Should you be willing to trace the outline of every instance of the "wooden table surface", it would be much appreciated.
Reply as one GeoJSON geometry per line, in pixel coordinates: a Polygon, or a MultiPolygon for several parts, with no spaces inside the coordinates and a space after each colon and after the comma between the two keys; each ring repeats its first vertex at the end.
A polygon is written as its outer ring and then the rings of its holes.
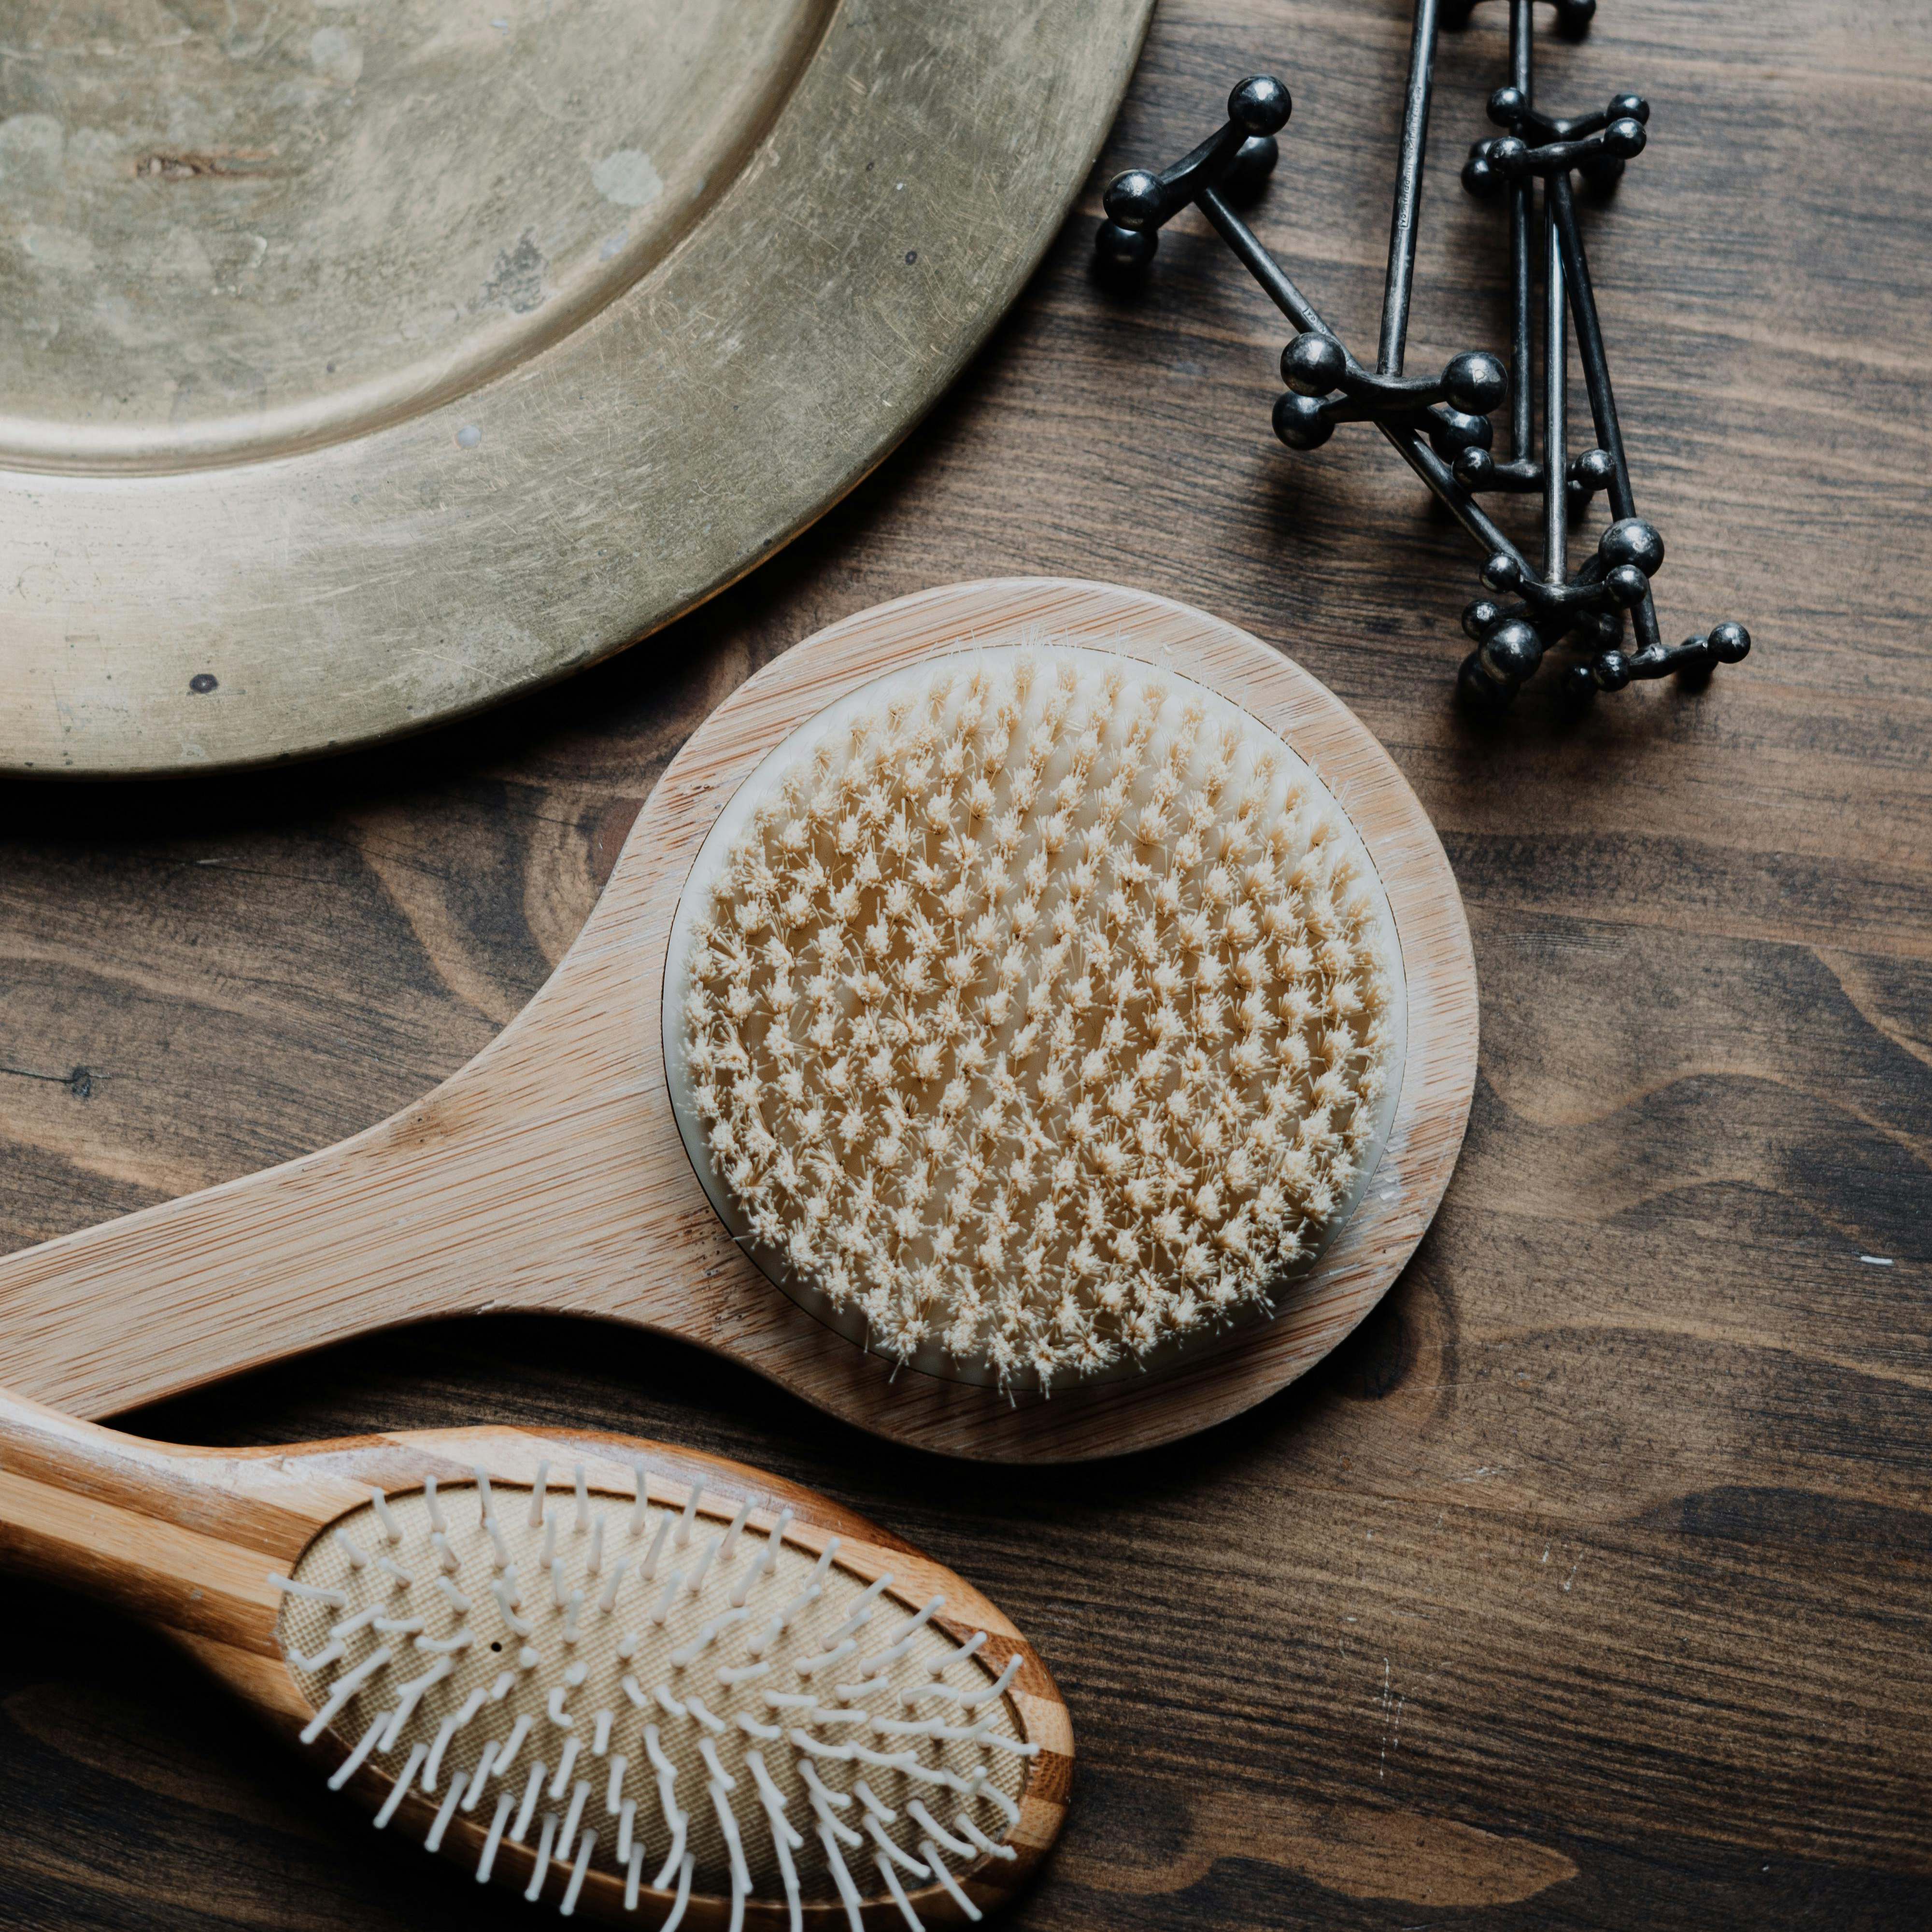
{"type": "MultiPolygon", "coordinates": [[[[346,1348],[144,1415],[152,1432],[231,1444],[486,1418],[614,1426],[721,1450],[816,1485],[904,1532],[988,1589],[1049,1657],[1074,1711],[1082,1768],[1063,1850],[1013,1920],[1026,1928],[1922,1927],[1932,1921],[1932,675],[1928,361],[1932,356],[1932,10],[1924,0],[1607,0],[1586,46],[1547,45],[1545,96],[1583,104],[1634,86],[1653,99],[1652,146],[1588,232],[1641,500],[1670,543],[1660,598],[1670,636],[1742,616],[1759,648],[1702,696],[1645,687],[1568,724],[1538,690],[1499,733],[1468,727],[1448,701],[1474,560],[1368,431],[1294,459],[1268,433],[1280,324],[1191,215],[1172,229],[1144,299],[1103,299],[1085,268],[1098,184],[1128,160],[1171,159],[1208,129],[1232,79],[1272,68],[1299,103],[1259,230],[1358,344],[1372,340],[1408,21],[1400,0],[1168,0],[1085,205],[996,341],[910,442],[809,537],[691,620],[550,696],[383,753],[238,782],[0,794],[0,1242],[17,1246],[280,1160],[371,1123],[448,1073],[528,999],[577,932],[642,796],[694,724],[753,668],[832,618],[931,582],[1029,571],[1121,580],[1198,604],[1280,644],[1343,696],[1388,746],[1438,824],[1468,902],[1483,990],[1482,1065],[1467,1148],[1435,1229],[1365,1330],[1305,1384],[1190,1444],[1099,1468],[1018,1477],[890,1450],[692,1352],[556,1321],[464,1324],[346,1348]]],[[[100,1613],[9,1583],[0,1685],[0,1924],[52,1928],[422,1928],[532,1923],[410,1847],[376,1841],[172,1656],[100,1613]]],[[[1454,183],[1504,38],[1494,7],[1445,44],[1411,352],[1418,368],[1502,334],[1498,224],[1454,183]]]]}

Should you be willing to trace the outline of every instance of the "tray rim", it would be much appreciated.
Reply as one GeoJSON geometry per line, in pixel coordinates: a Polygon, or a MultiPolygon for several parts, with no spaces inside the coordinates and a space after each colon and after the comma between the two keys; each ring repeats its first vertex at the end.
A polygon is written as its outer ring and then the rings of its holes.
{"type": "Polygon", "coordinates": [[[644,639],[740,580],[832,508],[897,447],[990,335],[1052,242],[1089,172],[1137,60],[1154,0],[976,0],[964,9],[839,0],[794,86],[729,187],[659,262],[560,338],[464,392],[347,440],[191,469],[98,473],[0,468],[0,775],[33,778],[146,778],[245,770],[392,741],[557,681],[644,639]],[[852,191],[869,143],[920,160],[896,206],[921,245],[904,252],[852,191]],[[788,392],[783,346],[795,321],[843,357],[817,410],[788,392]],[[720,464],[714,423],[727,374],[756,428],[720,464]],[[817,277],[843,327],[802,320],[770,295],[817,277]],[[915,352],[874,367],[900,304],[926,337],[915,352]],[[725,305],[685,332],[703,341],[669,362],[697,290],[725,305]],[[872,122],[850,111],[855,92],[886,104],[872,122]]]}

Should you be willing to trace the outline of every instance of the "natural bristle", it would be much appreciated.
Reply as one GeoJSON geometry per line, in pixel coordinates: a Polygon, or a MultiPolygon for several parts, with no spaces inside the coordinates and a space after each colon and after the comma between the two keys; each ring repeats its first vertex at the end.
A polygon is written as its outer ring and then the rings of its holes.
{"type": "Polygon", "coordinates": [[[949,1628],[942,1600],[894,1600],[890,1573],[867,1580],[842,1563],[838,1538],[803,1535],[791,1518],[640,1478],[635,1498],[598,1493],[578,1468],[556,1490],[490,1484],[379,1498],[313,1542],[283,1589],[280,1636],[292,1672],[316,1712],[303,1742],[331,1731],[350,1750],[331,1781],[338,1789],[366,1765],[394,1781],[375,1822],[386,1827],[410,1792],[436,1806],[426,1843],[474,1858],[478,1878],[514,1879],[574,1913],[590,1875],[603,1873],[630,1910],[649,1897],[670,1926],[694,1895],[728,1900],[733,1928],[751,1899],[786,1905],[795,1932],[810,1901],[840,1904],[856,1932],[860,1901],[908,1895],[907,1923],[918,1924],[917,1893],[950,1901],[976,1863],[1004,1856],[1034,1746],[1023,1739],[1007,1694],[1017,1660],[1001,1670],[983,1633],[949,1628]]]}
{"type": "Polygon", "coordinates": [[[1270,733],[1180,680],[1139,663],[1053,647],[941,660],[891,688],[769,780],[707,881],[682,962],[680,1096],[754,1249],[865,1323],[872,1342],[908,1360],[928,1351],[1051,1386],[1211,1330],[1269,1300],[1286,1274],[1316,1250],[1372,1156],[1393,1040],[1390,952],[1362,848],[1327,794],[1270,733]]]}

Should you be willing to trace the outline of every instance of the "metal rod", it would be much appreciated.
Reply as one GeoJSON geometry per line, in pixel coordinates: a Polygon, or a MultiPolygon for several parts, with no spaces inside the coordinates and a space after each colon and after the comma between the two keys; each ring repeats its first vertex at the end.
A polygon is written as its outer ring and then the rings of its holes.
{"type": "Polygon", "coordinates": [[[1322,316],[1274,260],[1244,221],[1230,208],[1216,189],[1203,188],[1196,203],[1214,228],[1279,309],[1301,330],[1334,334],[1322,316]]]}
{"type": "Polygon", "coordinates": [[[1546,196],[1545,219],[1546,331],[1544,347],[1544,526],[1545,583],[1560,586],[1567,578],[1567,391],[1568,356],[1564,260],[1555,219],[1546,196]]]}
{"type": "Polygon", "coordinates": [[[1378,373],[1396,375],[1402,374],[1411,299],[1440,0],[1417,0],[1413,25],[1409,77],[1406,100],[1390,232],[1378,364],[1378,373]]]}
{"type": "MultiPolygon", "coordinates": [[[[1510,192],[1510,232],[1513,279],[1512,460],[1521,464],[1533,456],[1532,344],[1531,235],[1532,184],[1527,179],[1512,184],[1510,192]]],[[[1510,0],[1510,69],[1513,83],[1528,101],[1531,98],[1533,75],[1533,0],[1510,0]]]]}
{"type": "Polygon", "coordinates": [[[1560,174],[1550,176],[1544,185],[1546,200],[1555,220],[1598,442],[1611,456],[1614,471],[1607,490],[1614,515],[1619,520],[1636,514],[1601,332],[1568,178],[1560,174]]]}

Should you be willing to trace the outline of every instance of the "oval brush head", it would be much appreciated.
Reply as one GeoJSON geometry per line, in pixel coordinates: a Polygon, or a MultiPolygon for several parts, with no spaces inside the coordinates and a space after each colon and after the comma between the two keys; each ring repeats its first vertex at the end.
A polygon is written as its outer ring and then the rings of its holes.
{"type": "Polygon", "coordinates": [[[622,1911],[651,1907],[667,1932],[685,1921],[740,1928],[749,1901],[768,1900],[759,1924],[861,1925],[863,1904],[880,1900],[908,1927],[980,1916],[962,1886],[974,1866],[1017,1856],[1006,1843],[1038,1745],[1025,1741],[1007,1694],[1020,1660],[998,1661],[999,1643],[949,1624],[942,1597],[911,1601],[888,1571],[865,1576],[842,1560],[840,1540],[776,1513],[651,1482],[639,1464],[632,1499],[591,1490],[580,1464],[553,1492],[546,1464],[528,1489],[489,1483],[382,1496],[311,1542],[283,1589],[278,1634],[292,1674],[314,1708],[303,1742],[331,1732],[352,1745],[329,1781],[338,1790],[368,1767],[392,1781],[374,1822],[385,1828],[412,1792],[437,1802],[427,1847],[441,1850],[459,1818],[482,1830],[474,1869],[576,1912],[592,1871],[621,1883],[622,1911]]]}
{"type": "Polygon", "coordinates": [[[1281,740],[1229,702],[1174,674],[1101,651],[1049,646],[960,652],[879,680],[836,704],[778,748],[722,814],[698,859],[672,932],[664,1004],[667,1064],[680,1130],[715,1205],[772,1278],[878,1349],[937,1372],[1042,1388],[1153,1362],[1271,1303],[1330,1239],[1375,1165],[1400,1081],[1402,976],[1391,916],[1361,842],[1328,790],[1281,740]]]}

